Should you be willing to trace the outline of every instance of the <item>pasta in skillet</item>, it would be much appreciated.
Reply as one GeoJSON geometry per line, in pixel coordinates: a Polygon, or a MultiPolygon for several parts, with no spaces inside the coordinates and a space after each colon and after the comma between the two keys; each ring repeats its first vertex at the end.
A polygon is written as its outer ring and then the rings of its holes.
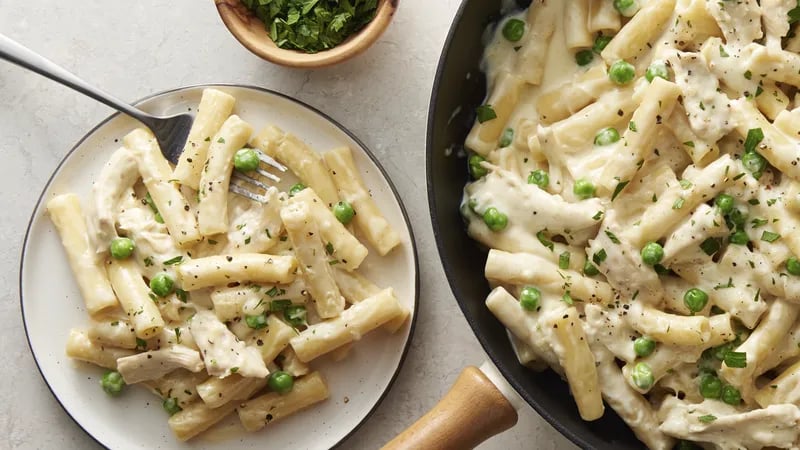
{"type": "Polygon", "coordinates": [[[536,1],[524,12],[503,20],[484,54],[489,93],[464,144],[470,152],[468,167],[474,180],[465,187],[462,208],[470,236],[490,248],[484,272],[493,289],[485,301],[489,310],[506,326],[521,363],[537,369],[551,367],[568,381],[579,415],[588,422],[603,417],[605,405],[612,407],[646,446],[652,449],[689,448],[694,445],[718,449],[797,448],[800,444],[800,237],[800,96],[800,35],[795,24],[800,15],[796,1],[626,0],[536,1]]]}
{"type": "Polygon", "coordinates": [[[46,206],[60,236],[90,317],[86,327],[72,329],[66,347],[67,356],[108,369],[100,386],[111,395],[119,394],[126,384],[140,384],[162,398],[169,426],[180,441],[191,439],[236,411],[245,430],[255,431],[328,398],[329,390],[322,373],[311,366],[317,357],[337,350],[337,360],[344,357],[347,346],[379,327],[395,333],[410,317],[391,287],[379,288],[357,271],[370,250],[354,236],[352,222],[382,256],[400,244],[399,237],[366,192],[347,147],[330,151],[335,168],[298,138],[271,125],[254,136],[252,126],[234,113],[235,99],[221,90],[205,89],[180,163],[174,169],[164,158],[152,133],[142,128],[131,131],[98,176],[84,216],[78,196],[68,193],[57,195],[46,206]],[[236,171],[258,179],[259,158],[273,157],[285,163],[302,181],[284,192],[272,186],[260,193],[261,203],[234,194],[236,171]],[[334,170],[351,174],[347,184],[335,181],[334,170]],[[381,227],[382,240],[372,239],[376,224],[381,227]],[[371,221],[352,220],[363,215],[371,221]]]}

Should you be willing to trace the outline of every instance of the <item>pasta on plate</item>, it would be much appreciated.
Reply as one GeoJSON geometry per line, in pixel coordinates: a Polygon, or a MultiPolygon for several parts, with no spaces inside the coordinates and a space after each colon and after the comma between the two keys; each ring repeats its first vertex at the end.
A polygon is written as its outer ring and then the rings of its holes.
{"type": "Polygon", "coordinates": [[[353,342],[379,327],[393,334],[407,321],[410,312],[401,305],[391,287],[378,287],[357,270],[372,248],[384,256],[399,245],[401,240],[370,196],[346,146],[319,155],[299,138],[270,125],[255,135],[252,126],[234,113],[235,98],[219,89],[205,89],[180,162],[174,168],[165,160],[152,133],[140,127],[127,134],[99,175],[84,206],[76,194],[64,193],[52,197],[45,207],[58,232],[89,315],[86,325],[71,330],[66,347],[67,356],[108,369],[100,384],[110,395],[118,395],[126,384],[139,384],[162,398],[169,426],[180,441],[191,439],[236,412],[245,430],[255,431],[330,397],[321,368],[312,367],[319,356],[332,353],[334,362],[344,358],[353,342]],[[300,181],[285,192],[267,185],[257,202],[233,193],[241,187],[232,175],[236,170],[258,179],[258,152],[284,163],[300,181]]]}
{"type": "Polygon", "coordinates": [[[649,449],[704,447],[718,449],[797,448],[800,444],[800,233],[800,96],[800,35],[794,23],[800,16],[797,1],[617,0],[545,0],[502,20],[484,53],[488,95],[464,144],[470,152],[468,166],[474,180],[466,185],[461,208],[470,236],[489,248],[484,272],[492,288],[485,305],[506,327],[521,363],[535,369],[551,368],[567,380],[580,416],[587,421],[599,419],[610,406],[649,449]]]}

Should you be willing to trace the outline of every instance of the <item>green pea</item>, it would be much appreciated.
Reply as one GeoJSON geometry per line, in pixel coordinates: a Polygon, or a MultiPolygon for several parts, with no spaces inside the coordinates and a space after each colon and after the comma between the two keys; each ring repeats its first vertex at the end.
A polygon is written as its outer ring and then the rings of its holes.
{"type": "Polygon", "coordinates": [[[585,66],[591,63],[594,58],[594,54],[593,54],[592,50],[588,50],[584,49],[586,50],[581,50],[575,53],[575,59],[576,63],[580,66],[585,66]]]}
{"type": "Polygon", "coordinates": [[[549,184],[549,174],[545,171],[541,169],[537,169],[530,173],[527,180],[528,184],[534,184],[538,186],[543,189],[547,188],[549,184]]]}
{"type": "Polygon", "coordinates": [[[744,230],[739,230],[730,235],[729,240],[731,244],[741,245],[745,245],[749,242],[749,238],[747,234],[744,230]]]}
{"type": "Polygon", "coordinates": [[[652,369],[647,363],[639,362],[634,367],[631,373],[631,378],[635,386],[642,390],[649,390],[653,385],[655,381],[652,369]]]}
{"type": "Polygon", "coordinates": [[[481,155],[474,154],[469,157],[468,161],[468,165],[470,173],[475,180],[481,178],[487,174],[488,170],[481,165],[482,162],[487,161],[481,155]]]}
{"type": "Polygon", "coordinates": [[[611,127],[607,127],[599,131],[595,136],[594,141],[594,145],[599,146],[603,146],[612,144],[620,140],[620,134],[615,128],[611,127]]]}
{"type": "Polygon", "coordinates": [[[531,286],[526,286],[521,289],[519,301],[522,308],[531,311],[535,311],[539,306],[541,295],[540,290],[535,287],[531,286]]]}
{"type": "Polygon", "coordinates": [[[605,48],[614,36],[600,35],[595,39],[592,49],[594,52],[600,54],[605,48]]]}
{"type": "Polygon", "coordinates": [[[124,237],[119,237],[112,240],[110,246],[110,253],[113,258],[121,260],[129,258],[132,254],[135,248],[134,241],[128,238],[124,237]]]}
{"type": "Polygon", "coordinates": [[[303,190],[307,188],[306,187],[303,183],[297,183],[293,185],[292,185],[289,190],[288,192],[290,197],[292,197],[296,195],[303,190]]]}
{"type": "Polygon", "coordinates": [[[665,63],[661,61],[655,61],[646,69],[645,76],[648,82],[652,82],[656,77],[662,78],[669,81],[669,70],[665,63]]]}
{"type": "Polygon", "coordinates": [[[724,215],[728,215],[733,211],[734,207],[734,200],[732,196],[727,194],[719,194],[715,200],[715,204],[720,210],[724,215]]]}
{"type": "Polygon", "coordinates": [[[491,230],[496,232],[501,231],[506,228],[508,221],[508,217],[503,213],[499,211],[494,207],[490,207],[485,210],[483,215],[483,219],[485,223],[491,230]]]}
{"type": "Polygon", "coordinates": [[[800,261],[797,257],[793,256],[787,260],[786,265],[787,272],[791,275],[800,276],[800,261]]]}
{"type": "Polygon", "coordinates": [[[704,309],[708,302],[709,298],[707,293],[702,290],[698,288],[692,288],[687,290],[683,298],[685,306],[692,312],[695,313],[700,311],[704,309]]]}
{"type": "Polygon", "coordinates": [[[242,148],[235,153],[234,158],[234,166],[237,170],[245,172],[256,170],[259,165],[259,157],[255,150],[248,148],[242,148]]]}
{"type": "Polygon", "coordinates": [[[616,10],[621,13],[623,13],[634,5],[634,0],[613,0],[613,5],[616,10]]]}
{"type": "Polygon", "coordinates": [[[297,328],[306,324],[307,312],[305,306],[301,305],[294,305],[286,307],[284,310],[284,319],[291,325],[296,328],[297,328]]]}
{"type": "Polygon", "coordinates": [[[591,261],[587,260],[586,260],[584,264],[583,271],[584,274],[588,276],[594,276],[599,274],[599,270],[598,269],[591,261]]]}
{"type": "Polygon", "coordinates": [[[652,339],[646,336],[642,336],[634,339],[634,351],[638,357],[644,357],[648,356],[652,354],[656,347],[656,342],[652,339]]]}
{"type": "Polygon", "coordinates": [[[151,279],[149,284],[150,288],[157,296],[161,297],[165,297],[174,291],[174,281],[168,274],[161,272],[156,275],[151,279]]]}
{"type": "Polygon", "coordinates": [[[767,166],[767,161],[762,155],[757,152],[753,151],[754,152],[747,152],[742,156],[741,160],[744,167],[752,174],[755,179],[759,179],[762,175],[767,166]]]}
{"type": "Polygon", "coordinates": [[[703,398],[712,399],[718,399],[721,397],[723,389],[723,382],[717,377],[710,374],[705,374],[701,376],[699,386],[699,391],[703,398]]]}
{"type": "Polygon", "coordinates": [[[183,410],[179,405],[177,398],[169,397],[164,400],[162,404],[163,409],[171,416],[183,410]]]}
{"type": "Polygon", "coordinates": [[[502,31],[503,36],[508,40],[512,42],[516,42],[520,40],[524,34],[525,30],[525,22],[521,20],[512,18],[507,21],[504,25],[502,31]]]}
{"type": "Polygon", "coordinates": [[[262,329],[267,327],[267,318],[265,314],[258,314],[256,315],[245,315],[245,321],[248,327],[252,329],[262,329]]]}
{"type": "Polygon", "coordinates": [[[722,390],[721,398],[723,402],[734,406],[738,406],[741,402],[741,396],[740,391],[736,388],[730,385],[725,385],[722,390]]]}
{"type": "Polygon", "coordinates": [[[293,387],[294,383],[294,377],[290,374],[284,371],[275,371],[269,375],[268,380],[268,385],[272,390],[281,394],[285,394],[291,391],[293,387]]]}
{"type": "Polygon", "coordinates": [[[573,186],[573,191],[574,195],[580,199],[586,199],[590,198],[594,196],[596,188],[592,182],[584,178],[579,178],[581,179],[576,180],[573,186]]]}
{"type": "Polygon", "coordinates": [[[352,206],[349,202],[345,201],[341,201],[336,203],[333,207],[333,212],[338,221],[346,225],[350,223],[355,216],[355,212],[352,206]]]}
{"type": "Polygon", "coordinates": [[[641,251],[641,256],[644,263],[651,266],[655,266],[657,264],[663,259],[664,255],[664,250],[662,246],[656,242],[651,241],[645,244],[641,251]]]}
{"type": "Polygon", "coordinates": [[[633,65],[623,60],[618,60],[611,65],[608,72],[610,80],[617,85],[625,85],[633,81],[635,74],[635,69],[633,65]]]}
{"type": "Polygon", "coordinates": [[[103,390],[109,395],[114,396],[118,396],[122,391],[125,385],[125,381],[120,373],[116,371],[107,371],[102,377],[100,383],[103,390]]]}

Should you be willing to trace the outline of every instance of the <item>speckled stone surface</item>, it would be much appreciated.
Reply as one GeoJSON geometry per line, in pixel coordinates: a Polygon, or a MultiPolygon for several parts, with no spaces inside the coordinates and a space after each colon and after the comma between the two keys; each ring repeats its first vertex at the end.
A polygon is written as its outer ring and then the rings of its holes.
{"type": "MultiPolygon", "coordinates": [[[[189,84],[223,82],[260,85],[292,95],[322,110],[357,134],[380,159],[402,195],[411,218],[420,251],[422,286],[419,316],[412,347],[394,387],[372,417],[341,447],[345,449],[377,448],[420,416],[446,391],[466,364],[480,364],[486,357],[453,300],[436,253],[428,211],[424,174],[425,126],[429,96],[439,54],[459,0],[403,0],[393,23],[378,43],[358,58],[326,70],[298,71],[271,65],[250,54],[229,35],[210,0],[139,0],[127,2],[30,0],[23,2],[0,0],[0,32],[56,61],[91,82],[124,99],[133,100],[158,91],[189,84]]],[[[50,81],[0,61],[0,212],[0,283],[4,288],[0,294],[0,352],[3,356],[0,373],[0,449],[85,449],[100,448],[61,409],[39,376],[27,345],[20,314],[18,288],[20,248],[34,204],[49,175],[76,140],[111,112],[106,107],[50,81]]],[[[530,409],[522,409],[517,427],[484,443],[482,449],[566,449],[574,447],[530,409]]]]}

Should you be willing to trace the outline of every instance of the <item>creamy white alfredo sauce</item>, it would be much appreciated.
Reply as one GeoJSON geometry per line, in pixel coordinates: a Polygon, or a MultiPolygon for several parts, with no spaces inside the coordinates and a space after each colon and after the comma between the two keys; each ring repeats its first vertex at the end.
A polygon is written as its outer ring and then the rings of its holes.
{"type": "Polygon", "coordinates": [[[800,99],[796,98],[800,80],[800,39],[790,18],[796,1],[755,1],[655,0],[636,2],[622,12],[615,11],[611,1],[544,1],[534,1],[530,9],[505,16],[488,37],[482,64],[489,92],[466,142],[473,181],[465,187],[461,209],[470,236],[490,248],[485,274],[494,289],[487,299],[488,307],[509,330],[520,361],[531,367],[549,366],[568,380],[579,412],[586,421],[602,417],[604,405],[614,409],[648,448],[671,448],[679,440],[694,441],[709,449],[800,447],[800,391],[792,387],[800,377],[800,350],[793,338],[800,330],[800,240],[797,231],[800,221],[800,99]],[[508,20],[525,20],[525,35],[512,43],[502,31],[508,20]],[[599,35],[609,37],[606,47],[597,47],[599,35]]]}

